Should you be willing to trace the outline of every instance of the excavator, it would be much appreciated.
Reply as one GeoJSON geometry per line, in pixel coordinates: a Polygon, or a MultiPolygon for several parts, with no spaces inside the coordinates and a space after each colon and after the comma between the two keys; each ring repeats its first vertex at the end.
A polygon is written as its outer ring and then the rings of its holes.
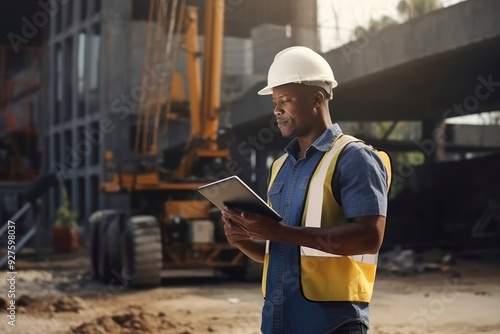
{"type": "Polygon", "coordinates": [[[130,208],[124,211],[103,209],[93,213],[89,218],[89,243],[92,273],[94,278],[106,283],[119,283],[134,286],[152,287],[160,284],[163,272],[172,269],[213,268],[233,278],[245,278],[249,265],[245,256],[236,248],[228,243],[224,234],[219,211],[214,210],[210,203],[197,194],[196,189],[214,179],[214,175],[227,169],[230,151],[221,141],[219,135],[221,130],[219,124],[221,105],[220,98],[224,19],[224,0],[206,0],[204,10],[204,51],[200,51],[198,37],[198,8],[175,0],[151,0],[150,4],[144,62],[145,68],[155,66],[164,72],[171,73],[168,80],[155,90],[149,91],[138,108],[135,136],[135,149],[132,159],[122,158],[110,150],[105,153],[106,164],[109,175],[100,190],[108,195],[129,194],[130,208]],[[186,122],[189,126],[189,133],[183,143],[162,149],[161,135],[186,122]],[[183,77],[175,69],[180,48],[185,55],[187,86],[183,81],[183,77]],[[188,94],[183,90],[188,87],[188,94]]]}

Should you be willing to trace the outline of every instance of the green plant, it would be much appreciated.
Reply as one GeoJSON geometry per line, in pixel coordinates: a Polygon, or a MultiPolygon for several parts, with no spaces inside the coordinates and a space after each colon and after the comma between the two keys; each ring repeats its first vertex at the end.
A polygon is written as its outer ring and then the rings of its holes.
{"type": "Polygon", "coordinates": [[[66,189],[63,186],[61,189],[62,197],[62,201],[56,213],[56,220],[54,226],[59,227],[76,227],[77,225],[76,221],[78,216],[78,212],[71,209],[66,189]]]}
{"type": "Polygon", "coordinates": [[[408,21],[415,17],[425,14],[438,9],[442,7],[438,0],[401,0],[397,5],[396,10],[402,15],[408,15],[408,21]]]}

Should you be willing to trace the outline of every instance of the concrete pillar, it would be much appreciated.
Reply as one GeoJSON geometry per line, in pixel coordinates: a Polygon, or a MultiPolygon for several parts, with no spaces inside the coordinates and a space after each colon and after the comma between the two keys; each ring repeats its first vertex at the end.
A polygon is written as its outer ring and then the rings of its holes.
{"type": "Polygon", "coordinates": [[[434,142],[432,134],[434,130],[436,125],[435,121],[431,119],[427,119],[422,121],[422,142],[428,143],[428,144],[423,151],[425,158],[425,162],[433,162],[435,159],[436,147],[436,143],[434,142]]]}
{"type": "Polygon", "coordinates": [[[131,2],[119,0],[106,0],[103,4],[103,18],[102,22],[103,40],[102,46],[103,50],[103,60],[102,67],[104,70],[103,86],[104,102],[104,117],[111,118],[113,131],[106,135],[104,139],[106,149],[115,149],[121,151],[128,149],[129,137],[129,117],[121,120],[112,110],[113,101],[120,98],[122,94],[128,95],[131,93],[130,80],[130,10],[131,2]]]}
{"type": "MultiPolygon", "coordinates": [[[[105,135],[103,139],[103,151],[111,150],[117,153],[129,150],[130,134],[130,121],[131,117],[119,118],[120,114],[113,112],[113,103],[123,95],[130,95],[133,90],[130,81],[130,24],[131,1],[113,0],[104,0],[102,7],[102,34],[103,38],[102,43],[102,67],[104,74],[102,78],[102,94],[104,95],[102,101],[104,104],[99,110],[103,110],[101,122],[104,118],[109,119],[107,128],[110,132],[105,135]]],[[[103,202],[105,208],[125,208],[128,204],[128,196],[105,196],[103,202]]],[[[101,166],[104,166],[105,161],[101,160],[101,166]]]]}
{"type": "Polygon", "coordinates": [[[292,35],[293,45],[300,45],[308,47],[318,52],[320,48],[317,25],[317,0],[301,0],[299,1],[292,1],[289,3],[291,15],[292,35]]]}
{"type": "Polygon", "coordinates": [[[34,211],[35,219],[34,223],[37,227],[37,233],[35,234],[34,241],[36,260],[44,260],[48,254],[52,252],[52,229],[53,221],[46,218],[49,216],[48,212],[51,211],[45,203],[48,203],[49,199],[49,194],[47,193],[41,197],[41,202],[42,204],[38,206],[38,209],[34,211]]]}

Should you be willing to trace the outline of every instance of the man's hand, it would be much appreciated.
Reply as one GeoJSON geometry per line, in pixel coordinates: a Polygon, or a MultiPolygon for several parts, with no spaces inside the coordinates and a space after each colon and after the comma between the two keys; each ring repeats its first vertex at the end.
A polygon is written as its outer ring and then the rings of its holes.
{"type": "Polygon", "coordinates": [[[229,243],[237,247],[250,258],[257,262],[264,262],[265,244],[262,240],[266,240],[267,239],[261,236],[257,237],[256,233],[252,233],[253,229],[249,229],[253,224],[254,220],[249,220],[250,216],[254,218],[261,215],[251,215],[247,213],[243,213],[233,209],[226,208],[222,212],[222,219],[224,223],[224,230],[229,243]]]}
{"type": "Polygon", "coordinates": [[[264,215],[248,213],[225,207],[225,208],[222,212],[222,218],[225,224],[224,228],[229,242],[236,241],[238,242],[250,239],[259,240],[273,240],[275,235],[279,234],[280,229],[283,225],[269,217],[264,215]]]}
{"type": "Polygon", "coordinates": [[[234,215],[228,211],[224,210],[222,213],[222,219],[224,223],[224,231],[227,239],[229,243],[237,247],[241,247],[244,242],[251,239],[247,232],[243,229],[242,229],[241,225],[234,222],[234,215]]]}

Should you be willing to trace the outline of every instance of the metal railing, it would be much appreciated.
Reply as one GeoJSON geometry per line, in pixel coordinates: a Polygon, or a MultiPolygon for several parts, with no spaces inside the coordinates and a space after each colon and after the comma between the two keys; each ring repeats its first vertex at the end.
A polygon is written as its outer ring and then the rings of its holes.
{"type": "MultiPolygon", "coordinates": [[[[41,197],[59,182],[55,174],[46,174],[38,179],[33,185],[31,189],[26,194],[26,198],[27,202],[0,228],[0,237],[8,230],[8,221],[17,221],[33,209],[35,209],[41,202],[41,197]]],[[[37,229],[37,225],[35,225],[24,234],[18,242],[16,242],[16,253],[19,252],[36,233],[37,229]]],[[[0,268],[4,266],[7,262],[8,256],[6,255],[0,259],[0,268]]]]}

